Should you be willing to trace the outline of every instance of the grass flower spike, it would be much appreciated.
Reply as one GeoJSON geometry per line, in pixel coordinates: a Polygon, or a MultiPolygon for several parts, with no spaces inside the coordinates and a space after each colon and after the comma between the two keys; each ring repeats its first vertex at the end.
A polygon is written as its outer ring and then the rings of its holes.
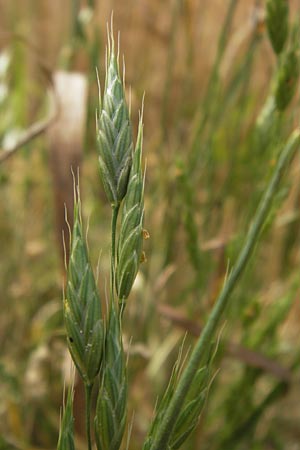
{"type": "Polygon", "coordinates": [[[139,268],[142,252],[143,230],[144,208],[144,182],[141,164],[143,137],[143,131],[142,114],[140,117],[137,141],[129,180],[127,193],[125,198],[122,212],[121,223],[117,252],[116,288],[120,304],[128,297],[139,268]]]}
{"type": "Polygon", "coordinates": [[[276,82],[275,95],[276,105],[278,110],[282,111],[288,106],[292,99],[295,93],[299,79],[299,56],[296,50],[291,49],[285,56],[283,61],[279,69],[276,82]]]}
{"type": "Polygon", "coordinates": [[[288,32],[289,26],[288,19],[289,9],[287,0],[268,0],[266,7],[266,20],[267,28],[271,43],[275,53],[278,55],[282,52],[288,36],[288,32]]]}
{"type": "Polygon", "coordinates": [[[68,346],[74,362],[84,381],[88,385],[92,385],[96,376],[98,375],[103,352],[104,332],[104,326],[101,311],[101,304],[95,280],[88,256],[88,250],[82,230],[82,222],[81,218],[79,194],[77,194],[74,207],[74,223],[71,241],[71,248],[66,293],[66,297],[64,300],[64,317],[68,338],[68,346]]]}
{"type": "Polygon", "coordinates": [[[106,341],[104,359],[96,410],[95,423],[95,434],[98,450],[119,450],[122,440],[126,423],[127,409],[127,386],[126,363],[125,357],[123,349],[120,318],[116,311],[116,306],[112,302],[111,306],[106,341]]]}
{"type": "Polygon", "coordinates": [[[97,123],[97,136],[100,173],[102,181],[107,197],[111,204],[115,206],[119,205],[126,194],[129,174],[131,165],[133,148],[132,133],[128,109],[125,98],[124,86],[120,76],[118,54],[116,57],[113,34],[111,29],[106,65],[106,77],[104,93],[102,103],[100,94],[100,113],[97,123]]]}

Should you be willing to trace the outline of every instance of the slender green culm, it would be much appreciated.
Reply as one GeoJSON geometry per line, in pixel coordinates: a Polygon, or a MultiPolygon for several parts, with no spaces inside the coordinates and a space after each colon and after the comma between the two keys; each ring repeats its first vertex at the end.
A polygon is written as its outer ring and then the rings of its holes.
{"type": "Polygon", "coordinates": [[[119,65],[118,51],[116,56],[112,25],[108,40],[109,44],[106,61],[106,77],[103,98],[101,100],[101,91],[100,86],[100,110],[97,119],[97,139],[99,159],[100,176],[108,199],[112,205],[119,205],[126,194],[128,181],[132,159],[133,146],[131,124],[129,116],[129,111],[126,103],[124,86],[120,76],[119,65]]]}
{"type": "Polygon", "coordinates": [[[126,423],[127,399],[127,385],[126,364],[125,355],[123,349],[120,317],[116,310],[116,306],[112,303],[110,309],[110,313],[107,332],[103,366],[100,378],[100,386],[96,408],[95,425],[95,435],[98,450],[119,450],[122,440],[126,423]]]}
{"type": "Polygon", "coordinates": [[[129,295],[138,271],[141,259],[142,252],[143,230],[144,208],[144,182],[141,164],[143,136],[143,132],[142,115],[140,116],[139,127],[137,141],[128,186],[127,193],[124,202],[121,219],[121,223],[118,243],[117,254],[116,289],[120,305],[124,306],[124,302],[129,295]]]}
{"type": "Polygon", "coordinates": [[[101,303],[92,268],[89,261],[87,245],[83,234],[79,194],[77,191],[74,208],[74,222],[71,240],[71,249],[67,275],[67,279],[66,296],[63,303],[64,305],[63,311],[69,349],[75,365],[84,381],[88,385],[92,385],[99,372],[102,358],[104,341],[104,325],[101,310],[101,303]]]}
{"type": "Polygon", "coordinates": [[[290,162],[296,150],[300,143],[300,130],[296,129],[291,135],[287,143],[283,149],[279,157],[272,176],[255,215],[236,263],[225,281],[224,285],[217,299],[206,324],[196,344],[185,369],[182,374],[176,389],[161,420],[159,429],[149,450],[160,450],[169,448],[169,444],[174,435],[174,427],[180,415],[181,409],[188,393],[192,382],[203,361],[208,347],[214,337],[225,310],[230,300],[230,296],[240,277],[245,270],[259,238],[262,229],[271,207],[273,199],[277,192],[279,184],[282,178],[284,171],[290,162]]]}
{"type": "Polygon", "coordinates": [[[69,388],[66,403],[63,409],[63,415],[60,426],[60,430],[57,448],[57,450],[75,450],[74,439],[74,429],[73,406],[73,402],[74,392],[73,386],[69,388]]]}
{"type": "Polygon", "coordinates": [[[288,17],[289,13],[288,0],[267,0],[266,9],[266,21],[267,29],[269,36],[274,51],[278,56],[282,51],[288,38],[289,26],[288,17]]]}

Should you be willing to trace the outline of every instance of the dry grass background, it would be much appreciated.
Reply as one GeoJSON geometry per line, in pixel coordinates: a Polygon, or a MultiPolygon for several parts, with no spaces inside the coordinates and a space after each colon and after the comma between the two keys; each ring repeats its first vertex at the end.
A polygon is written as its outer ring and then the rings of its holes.
{"type": "MultiPolygon", "coordinates": [[[[30,44],[20,44],[25,90],[22,102],[22,121],[25,126],[40,116],[45,94],[45,83],[41,76],[39,58],[43,60],[52,73],[62,67],[86,74],[89,82],[91,109],[96,105],[97,86],[88,49],[99,33],[98,66],[103,80],[106,24],[114,10],[114,28],[121,31],[121,54],[125,54],[127,86],[131,86],[133,120],[136,124],[142,96],[146,90],[145,125],[145,150],[147,161],[146,223],[152,237],[147,245],[148,261],[136,289],[135,298],[129,308],[125,336],[128,347],[133,333],[130,375],[132,383],[130,411],[140,411],[135,417],[134,434],[138,449],[151,416],[157,392],[162,389],[176,355],[176,348],[182,337],[182,329],[174,326],[177,320],[159,314],[157,304],[165,302],[173,304],[175,298],[180,312],[179,322],[191,330],[195,323],[184,322],[184,318],[203,318],[222,282],[227,263],[224,245],[246,220],[232,195],[224,201],[220,215],[217,205],[212,205],[212,221],[208,228],[202,246],[214,259],[214,269],[208,284],[209,288],[201,306],[193,294],[185,306],[178,295],[193,277],[185,247],[184,231],[181,222],[174,234],[174,241],[166,243],[163,238],[168,220],[172,189],[177,189],[178,167],[174,159],[178,156],[178,140],[188,142],[193,118],[204,95],[217,50],[218,38],[229,2],[224,0],[139,0],[95,0],[95,13],[86,29],[87,37],[86,48],[73,39],[72,4],[71,0],[0,0],[0,50],[14,43],[17,36],[25,37],[30,44]],[[170,356],[170,365],[163,365],[164,359],[170,356]],[[165,256],[168,245],[170,257],[165,256]],[[152,330],[159,327],[159,334],[152,330]]],[[[9,432],[11,448],[33,449],[50,447],[57,432],[58,410],[61,398],[61,366],[66,359],[60,323],[61,266],[55,240],[52,188],[47,153],[49,142],[43,137],[31,144],[26,157],[13,156],[4,168],[9,174],[9,183],[2,188],[3,196],[0,202],[0,229],[3,254],[10,255],[10,260],[0,261],[1,278],[6,290],[0,294],[0,302],[4,312],[0,321],[0,337],[5,365],[14,373],[20,371],[23,379],[11,378],[18,385],[16,396],[1,394],[5,401],[0,408],[0,413],[9,432]]],[[[228,83],[233,67],[243,56],[253,32],[263,37],[258,53],[249,89],[254,102],[266,95],[275,60],[261,18],[264,2],[241,0],[234,17],[230,40],[221,69],[222,85],[228,83]]],[[[97,172],[94,134],[94,112],[89,110],[84,148],[82,175],[86,217],[90,215],[90,239],[93,261],[97,260],[99,247],[104,247],[101,262],[104,273],[108,268],[105,254],[108,250],[107,211],[97,172]]],[[[264,247],[260,260],[265,283],[257,286],[266,306],[285,289],[280,279],[281,267],[280,257],[284,228],[276,227],[270,244],[264,247]]],[[[282,331],[288,342],[296,341],[298,327],[299,307],[297,303],[282,331]]],[[[296,163],[292,175],[295,187],[281,212],[283,217],[298,201],[299,171],[296,163]]],[[[228,174],[228,164],[221,158],[215,178],[222,185],[228,174]]],[[[287,421],[287,435],[295,433],[295,423],[300,410],[290,397],[288,404],[295,412],[293,423],[287,421]]],[[[241,373],[239,362],[229,363],[223,363],[235,375],[241,373]]],[[[241,136],[246,136],[254,116],[253,111],[245,119],[246,125],[241,136]]],[[[208,420],[208,449],[215,429],[208,420]]],[[[290,1],[292,12],[300,10],[298,0],[290,1]]],[[[196,440],[188,448],[193,449],[202,439],[201,429],[196,440]]],[[[242,187],[244,198],[251,189],[251,182],[242,187]]],[[[250,317],[256,314],[253,304],[247,311],[250,317]]],[[[299,264],[299,252],[296,248],[293,261],[299,264]]],[[[82,407],[80,394],[77,399],[77,410],[82,407]]],[[[199,189],[199,199],[205,198],[206,193],[199,189]]],[[[87,6],[87,2],[80,1],[80,7],[87,6]]],[[[76,428],[81,431],[79,419],[76,428]]],[[[259,432],[265,432],[263,423],[259,432]]],[[[184,156],[184,146],[179,153],[184,156]]],[[[180,217],[180,209],[174,214],[180,217]]]]}

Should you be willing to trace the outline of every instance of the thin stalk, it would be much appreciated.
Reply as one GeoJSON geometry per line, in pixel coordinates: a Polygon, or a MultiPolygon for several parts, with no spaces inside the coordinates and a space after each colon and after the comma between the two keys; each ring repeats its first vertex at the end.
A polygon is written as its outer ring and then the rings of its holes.
{"type": "Polygon", "coordinates": [[[151,450],[160,450],[167,447],[177,418],[192,381],[206,353],[206,349],[215,335],[224,311],[229,302],[230,296],[240,277],[246,268],[258,240],[259,236],[269,212],[279,184],[283,175],[284,171],[291,160],[300,141],[300,130],[296,129],[291,135],[280,155],[273,174],[257,210],[236,263],[225,282],[223,287],[217,299],[206,324],[196,344],[186,367],[183,372],[173,397],[163,418],[158,432],[154,439],[151,450]]]}
{"type": "Polygon", "coordinates": [[[119,204],[115,205],[112,205],[112,211],[111,232],[111,302],[115,301],[114,300],[115,278],[115,271],[116,249],[116,231],[118,214],[120,206],[119,204]]]}
{"type": "Polygon", "coordinates": [[[90,421],[91,405],[91,397],[93,385],[92,385],[85,383],[85,417],[86,433],[88,446],[88,450],[92,450],[91,431],[90,421]]]}

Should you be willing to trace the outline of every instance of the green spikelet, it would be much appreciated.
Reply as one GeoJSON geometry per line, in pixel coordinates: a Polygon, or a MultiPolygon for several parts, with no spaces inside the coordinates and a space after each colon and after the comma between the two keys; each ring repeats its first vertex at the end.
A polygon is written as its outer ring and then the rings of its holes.
{"type": "Polygon", "coordinates": [[[106,77],[105,86],[102,104],[100,98],[100,115],[97,121],[97,138],[99,158],[100,175],[108,199],[112,205],[119,205],[126,194],[129,174],[132,160],[133,144],[131,126],[128,109],[125,98],[124,87],[120,77],[118,58],[115,53],[113,34],[111,30],[106,66],[106,77]]]}
{"type": "Polygon", "coordinates": [[[63,313],[68,337],[68,346],[74,362],[80,374],[87,385],[92,385],[95,378],[99,372],[103,352],[104,332],[104,326],[101,311],[101,303],[95,280],[88,256],[88,249],[82,231],[82,226],[79,195],[76,197],[74,208],[74,223],[71,242],[71,248],[67,279],[66,297],[64,301],[63,313]]]}
{"type": "Polygon", "coordinates": [[[188,397],[185,401],[175,425],[173,434],[170,441],[169,448],[171,450],[179,449],[183,443],[193,431],[196,427],[199,421],[199,419],[206,402],[208,392],[210,369],[206,366],[199,369],[194,378],[188,397]]]}
{"type": "MultiPolygon", "coordinates": [[[[167,449],[172,450],[179,449],[183,443],[196,427],[198,423],[200,415],[205,405],[207,397],[211,370],[210,369],[213,357],[208,357],[209,361],[207,365],[198,369],[190,388],[188,396],[184,401],[178,417],[175,424],[174,429],[169,441],[167,449]]],[[[181,356],[181,351],[173,371],[169,384],[157,410],[142,450],[151,450],[162,419],[166,413],[170,402],[176,390],[182,368],[180,364],[181,356]]]]}
{"type": "Polygon", "coordinates": [[[121,327],[120,321],[114,305],[112,302],[110,309],[110,314],[106,339],[104,364],[101,373],[100,388],[97,401],[95,421],[95,435],[98,450],[119,450],[122,440],[124,432],[126,420],[127,388],[127,380],[125,358],[122,344],[121,327]]]}
{"type": "Polygon", "coordinates": [[[129,294],[138,271],[141,259],[143,236],[144,202],[144,182],[141,165],[142,148],[143,140],[143,132],[142,115],[140,118],[138,134],[128,186],[127,194],[126,195],[122,212],[121,223],[117,252],[116,288],[119,300],[122,305],[129,294]]]}
{"type": "Polygon", "coordinates": [[[299,78],[299,57],[296,51],[292,49],[286,54],[282,63],[279,69],[276,82],[275,93],[275,99],[277,108],[282,111],[288,106],[294,95],[296,90],[299,78]]]}
{"type": "Polygon", "coordinates": [[[289,28],[288,19],[289,11],[288,4],[288,0],[267,0],[266,9],[266,23],[269,36],[274,51],[278,56],[282,51],[287,39],[289,28]]]}
{"type": "Polygon", "coordinates": [[[151,450],[152,444],[155,437],[160,424],[162,418],[166,412],[167,408],[172,397],[175,392],[180,370],[180,360],[182,348],[181,347],[180,354],[177,360],[173,369],[172,375],[171,375],[168,386],[159,404],[152,422],[147,436],[144,444],[142,450],[151,450]]]}
{"type": "Polygon", "coordinates": [[[73,399],[74,393],[73,387],[69,389],[66,404],[64,408],[62,421],[61,422],[57,450],[75,450],[74,441],[74,429],[73,406],[73,399]]]}

